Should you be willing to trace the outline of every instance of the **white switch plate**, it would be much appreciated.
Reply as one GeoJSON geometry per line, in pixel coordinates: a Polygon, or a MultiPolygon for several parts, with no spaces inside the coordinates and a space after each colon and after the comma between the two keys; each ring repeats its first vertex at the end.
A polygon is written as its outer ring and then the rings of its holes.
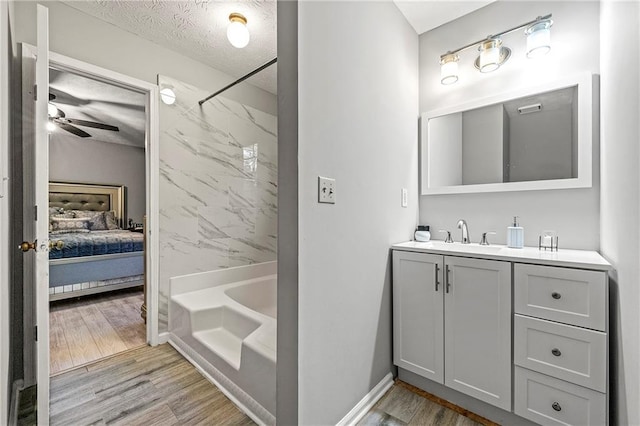
{"type": "Polygon", "coordinates": [[[318,177],[318,203],[324,203],[335,204],[336,197],[335,192],[336,188],[335,179],[319,176],[318,177]]]}
{"type": "Polygon", "coordinates": [[[402,188],[401,191],[401,206],[406,208],[408,205],[408,192],[406,188],[402,188]]]}

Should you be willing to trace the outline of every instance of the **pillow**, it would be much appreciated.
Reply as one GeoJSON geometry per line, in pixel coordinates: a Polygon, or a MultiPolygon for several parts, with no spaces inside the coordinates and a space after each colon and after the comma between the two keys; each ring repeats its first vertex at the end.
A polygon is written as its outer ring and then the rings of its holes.
{"type": "Polygon", "coordinates": [[[105,217],[104,212],[100,211],[91,211],[73,210],[74,217],[79,218],[84,218],[89,220],[89,228],[94,231],[99,230],[106,230],[108,229],[105,217]]]}
{"type": "Polygon", "coordinates": [[[89,232],[89,220],[85,218],[69,218],[55,217],[51,219],[52,228],[51,226],[51,234],[72,233],[84,233],[89,232]]]}
{"type": "Polygon", "coordinates": [[[115,212],[113,211],[107,211],[103,213],[106,220],[107,229],[111,230],[120,229],[120,228],[117,221],[115,217],[115,212]]]}

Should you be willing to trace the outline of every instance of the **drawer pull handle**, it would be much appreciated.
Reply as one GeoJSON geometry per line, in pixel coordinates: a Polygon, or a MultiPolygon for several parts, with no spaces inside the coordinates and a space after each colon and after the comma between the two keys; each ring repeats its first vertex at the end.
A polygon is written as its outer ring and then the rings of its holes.
{"type": "Polygon", "coordinates": [[[439,267],[437,263],[435,266],[435,289],[436,293],[438,291],[439,283],[438,274],[439,276],[439,267]]]}
{"type": "Polygon", "coordinates": [[[561,294],[556,292],[554,292],[553,291],[552,296],[555,299],[559,299],[561,298],[561,294]]]}
{"type": "Polygon", "coordinates": [[[562,410],[562,408],[558,402],[554,402],[552,405],[552,407],[555,411],[559,411],[558,412],[562,410]]]}
{"type": "Polygon", "coordinates": [[[553,348],[551,352],[554,356],[558,357],[561,356],[561,351],[559,349],[555,348],[554,349],[553,348]]]}

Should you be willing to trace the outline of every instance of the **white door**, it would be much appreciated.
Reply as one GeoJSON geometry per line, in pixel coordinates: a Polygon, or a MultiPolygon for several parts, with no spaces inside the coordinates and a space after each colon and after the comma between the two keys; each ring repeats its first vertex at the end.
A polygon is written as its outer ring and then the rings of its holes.
{"type": "Polygon", "coordinates": [[[442,256],[423,253],[416,253],[393,250],[393,316],[394,364],[400,367],[442,384],[444,379],[443,300],[444,288],[442,284],[442,256]]]}
{"type": "MultiPolygon", "coordinates": [[[[34,309],[36,330],[34,334],[25,334],[25,338],[35,337],[35,359],[24,360],[35,364],[35,377],[37,385],[37,413],[39,425],[46,425],[49,421],[49,297],[48,289],[49,277],[48,206],[49,138],[47,127],[48,119],[49,68],[48,21],[48,9],[41,5],[37,5],[37,47],[35,53],[25,46],[25,56],[31,56],[31,63],[35,55],[35,86],[28,87],[26,93],[31,96],[23,102],[23,114],[32,115],[23,119],[29,125],[23,129],[24,191],[24,242],[21,246],[24,252],[25,274],[25,285],[31,286],[33,290],[34,309]]],[[[31,68],[31,79],[33,79],[33,68],[31,68]]],[[[32,64],[25,64],[25,67],[32,67],[32,64]]]]}
{"type": "Polygon", "coordinates": [[[506,410],[511,411],[511,263],[505,262],[445,256],[445,385],[471,396],[506,410]]]}

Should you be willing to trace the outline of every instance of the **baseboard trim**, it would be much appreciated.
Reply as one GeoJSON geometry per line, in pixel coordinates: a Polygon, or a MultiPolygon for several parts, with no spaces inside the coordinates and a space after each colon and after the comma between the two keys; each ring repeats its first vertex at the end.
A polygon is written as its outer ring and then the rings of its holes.
{"type": "Polygon", "coordinates": [[[388,373],[375,387],[360,400],[346,416],[337,423],[338,426],[354,425],[365,416],[370,409],[374,406],[376,402],[380,400],[388,390],[392,387],[394,382],[392,373],[388,373]]]}
{"type": "Polygon", "coordinates": [[[171,333],[165,333],[169,335],[168,343],[175,349],[188,361],[208,380],[212,383],[242,411],[260,426],[268,426],[277,424],[274,416],[242,389],[229,379],[210,363],[177,336],[171,333]]]}
{"type": "Polygon", "coordinates": [[[170,334],[169,332],[158,333],[158,344],[162,344],[167,343],[169,342],[170,334]]]}

